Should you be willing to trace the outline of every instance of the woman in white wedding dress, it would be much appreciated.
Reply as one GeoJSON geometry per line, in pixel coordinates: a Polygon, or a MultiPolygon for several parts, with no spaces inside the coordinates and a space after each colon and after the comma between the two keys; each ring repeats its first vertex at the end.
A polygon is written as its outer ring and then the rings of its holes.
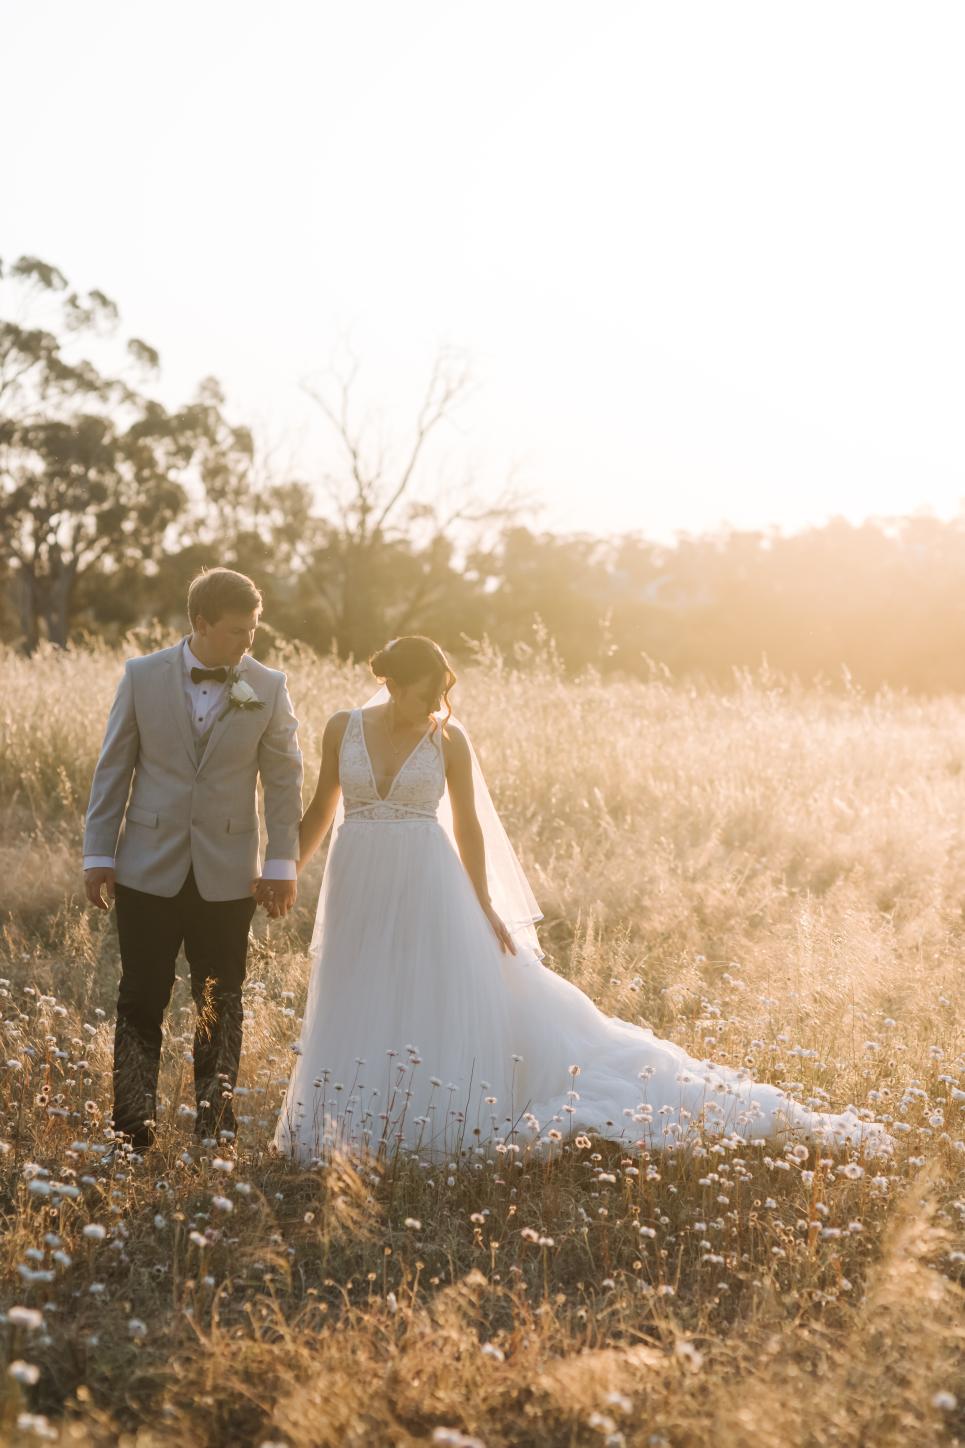
{"type": "Polygon", "coordinates": [[[274,1139],[278,1151],[308,1164],[335,1145],[375,1152],[411,1151],[433,1160],[509,1144],[551,1143],[581,1130],[620,1140],[630,1150],[685,1146],[703,1136],[733,1134],[749,1140],[801,1138],[830,1146],[861,1145],[872,1152],[891,1149],[886,1132],[854,1113],[816,1113],[739,1071],[696,1059],[652,1031],[603,1014],[583,992],[542,964],[534,927],[539,912],[494,811],[467,734],[449,716],[448,693],[456,679],[440,646],[419,636],[396,639],[370,661],[386,688],[368,707],[334,714],[325,727],[318,787],[301,824],[299,873],[335,822],[310,950],[311,971],[300,1042],[274,1139]]]}

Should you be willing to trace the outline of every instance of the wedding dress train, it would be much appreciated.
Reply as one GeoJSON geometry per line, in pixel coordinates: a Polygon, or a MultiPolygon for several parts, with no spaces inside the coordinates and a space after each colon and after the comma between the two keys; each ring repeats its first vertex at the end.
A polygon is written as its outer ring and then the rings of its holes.
{"type": "Polygon", "coordinates": [[[882,1126],[864,1121],[851,1108],[840,1114],[814,1112],[742,1071],[696,1059],[652,1031],[606,1015],[577,987],[547,967],[525,942],[515,956],[503,953],[438,813],[446,789],[441,727],[431,726],[401,767],[384,799],[377,791],[360,710],[354,710],[346,726],[338,762],[345,814],[330,846],[311,950],[311,972],[300,1042],[273,1140],[279,1152],[309,1164],[332,1146],[411,1151],[435,1160],[509,1141],[520,1145],[585,1131],[622,1141],[629,1151],[686,1145],[701,1137],[733,1134],[746,1139],[802,1139],[834,1146],[862,1145],[872,1153],[891,1149],[882,1126]]]}

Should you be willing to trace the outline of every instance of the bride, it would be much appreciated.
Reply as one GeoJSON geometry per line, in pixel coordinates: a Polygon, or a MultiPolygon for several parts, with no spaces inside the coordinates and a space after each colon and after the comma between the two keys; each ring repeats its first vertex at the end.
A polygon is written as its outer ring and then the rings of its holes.
{"type": "Polygon", "coordinates": [[[628,1150],[686,1146],[707,1135],[781,1141],[796,1137],[830,1146],[864,1145],[867,1151],[888,1151],[891,1141],[880,1125],[863,1121],[850,1106],[843,1114],[815,1113],[743,1072],[696,1059],[650,1030],[603,1014],[583,992],[543,964],[534,926],[540,912],[493,807],[468,736],[452,717],[448,696],[456,680],[443,650],[429,638],[414,636],[395,639],[371,659],[371,668],[384,687],[364,708],[334,713],[325,726],[318,786],[300,825],[299,873],[334,825],[310,950],[311,970],[300,1042],[274,1138],[276,1149],[308,1165],[335,1145],[376,1153],[400,1150],[440,1159],[508,1144],[552,1143],[581,1130],[622,1141],[628,1150]]]}

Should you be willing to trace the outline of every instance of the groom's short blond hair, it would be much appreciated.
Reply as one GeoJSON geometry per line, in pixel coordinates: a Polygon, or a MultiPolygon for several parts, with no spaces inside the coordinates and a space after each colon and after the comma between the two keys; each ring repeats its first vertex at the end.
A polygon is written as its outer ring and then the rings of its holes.
{"type": "Polygon", "coordinates": [[[200,615],[209,623],[217,623],[225,613],[234,611],[242,613],[260,612],[263,605],[262,595],[252,580],[244,574],[225,567],[216,567],[209,570],[204,570],[191,581],[188,591],[187,606],[189,624],[193,629],[196,618],[200,615]]]}

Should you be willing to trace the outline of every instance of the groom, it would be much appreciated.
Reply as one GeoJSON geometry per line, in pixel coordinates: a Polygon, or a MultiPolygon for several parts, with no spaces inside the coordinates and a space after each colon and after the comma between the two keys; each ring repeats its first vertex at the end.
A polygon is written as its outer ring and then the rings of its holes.
{"type": "Polygon", "coordinates": [[[121,960],[113,1066],[114,1131],[142,1153],[153,1141],[163,1014],[174,984],[176,956],[184,944],[197,1014],[193,1059],[197,1109],[195,1132],[202,1140],[233,1139],[235,1123],[231,1100],[237,1076],[242,1036],[241,990],[245,974],[249,926],[258,903],[276,918],[294,905],[303,766],[285,675],[249,656],[262,605],[261,593],[247,576],[226,568],[214,568],[193,579],[187,597],[191,634],[172,647],[127,661],[114,701],[93,779],[84,840],[85,890],[91,904],[106,911],[114,898],[121,960]],[[256,783],[263,778],[268,858],[260,871],[256,783]]]}

